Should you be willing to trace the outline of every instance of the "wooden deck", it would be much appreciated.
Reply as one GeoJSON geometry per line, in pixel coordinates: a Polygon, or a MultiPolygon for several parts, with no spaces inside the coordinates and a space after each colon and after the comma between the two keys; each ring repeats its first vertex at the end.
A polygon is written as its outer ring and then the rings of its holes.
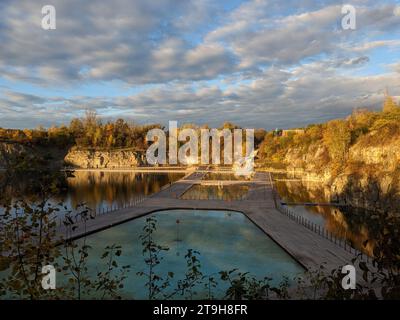
{"type": "MultiPolygon", "coordinates": [[[[262,230],[299,262],[305,269],[313,269],[325,263],[328,270],[338,268],[343,265],[350,264],[354,255],[292,220],[277,210],[274,202],[271,183],[267,172],[257,172],[254,178],[255,183],[245,182],[251,186],[247,196],[244,200],[229,201],[219,200],[185,200],[178,198],[195,183],[199,183],[205,174],[204,170],[191,173],[163,190],[147,198],[135,207],[127,208],[101,215],[83,225],[79,225],[70,237],[77,238],[90,234],[156,211],[171,209],[199,209],[222,210],[232,210],[242,212],[262,230]]],[[[60,237],[65,235],[65,229],[59,228],[60,237]]]]}
{"type": "Polygon", "coordinates": [[[333,202],[329,203],[321,203],[303,202],[282,202],[282,205],[293,206],[328,206],[333,207],[331,206],[340,207],[348,207],[348,205],[343,203],[337,203],[333,202]]]}

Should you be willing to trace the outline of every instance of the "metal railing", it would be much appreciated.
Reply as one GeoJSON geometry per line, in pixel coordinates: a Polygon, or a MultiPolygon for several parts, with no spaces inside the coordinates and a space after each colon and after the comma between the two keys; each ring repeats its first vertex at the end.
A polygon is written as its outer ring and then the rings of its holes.
{"type": "MultiPolygon", "coordinates": [[[[117,204],[113,204],[109,206],[106,206],[102,205],[93,209],[89,209],[90,211],[88,215],[88,219],[95,219],[96,217],[115,212],[116,211],[128,208],[136,207],[138,205],[148,198],[149,197],[144,195],[140,195],[133,199],[132,199],[128,202],[121,205],[117,204]]],[[[83,219],[82,215],[77,214],[72,218],[77,222],[82,221],[83,219]]],[[[59,217],[58,220],[57,224],[62,227],[64,220],[65,222],[65,217],[59,217]]]]}
{"type": "Polygon", "coordinates": [[[282,202],[278,193],[274,186],[271,173],[269,173],[269,177],[271,185],[275,206],[278,211],[286,215],[290,219],[303,226],[322,237],[330,241],[336,245],[342,248],[346,251],[360,257],[361,260],[365,260],[367,263],[371,259],[368,255],[359,250],[355,248],[345,239],[336,236],[335,234],[321,226],[294,212],[288,207],[282,204],[282,202]]]}
{"type": "Polygon", "coordinates": [[[235,196],[229,197],[231,196],[225,195],[226,194],[220,196],[216,195],[209,194],[207,195],[194,195],[196,194],[189,195],[184,193],[180,196],[176,198],[178,198],[184,200],[212,200],[229,202],[236,201],[241,201],[246,200],[247,196],[248,195],[235,196]]]}

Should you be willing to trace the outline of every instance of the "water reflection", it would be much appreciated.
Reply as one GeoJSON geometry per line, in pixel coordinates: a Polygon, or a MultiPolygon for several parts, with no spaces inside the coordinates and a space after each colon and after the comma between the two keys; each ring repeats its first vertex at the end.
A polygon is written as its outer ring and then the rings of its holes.
{"type": "MultiPolygon", "coordinates": [[[[92,209],[126,204],[140,195],[149,195],[159,191],[165,185],[180,179],[185,174],[181,173],[145,173],[123,172],[82,171],[76,171],[72,175],[59,177],[54,183],[59,186],[58,190],[48,202],[55,204],[62,203],[70,209],[74,208],[80,204],[85,204],[92,209]]],[[[2,182],[1,193],[1,197],[5,199],[14,200],[24,198],[26,201],[33,202],[39,201],[38,190],[39,186],[35,186],[35,181],[34,177],[8,177],[3,174],[0,177],[0,182],[2,182]]]]}
{"type": "Polygon", "coordinates": [[[190,200],[190,199],[203,200],[228,200],[226,201],[235,200],[240,200],[245,198],[249,190],[249,186],[240,184],[236,184],[232,185],[226,185],[222,186],[212,185],[194,185],[180,197],[183,199],[190,200]]]}
{"type": "MultiPolygon", "coordinates": [[[[189,248],[200,252],[201,270],[205,275],[215,275],[218,280],[218,271],[236,268],[249,273],[261,280],[265,275],[273,278],[272,285],[278,285],[284,275],[292,278],[305,270],[278,245],[267,236],[241,213],[232,211],[194,210],[169,210],[157,212],[153,214],[157,219],[157,230],[154,235],[154,242],[169,247],[169,251],[161,252],[159,256],[163,258],[160,268],[155,269],[157,273],[164,276],[171,270],[177,277],[171,281],[173,288],[176,284],[176,280],[186,273],[186,267],[184,256],[189,248]]],[[[146,299],[147,295],[144,278],[137,275],[137,271],[146,270],[142,253],[142,247],[138,237],[142,232],[146,217],[142,217],[137,219],[91,235],[85,240],[92,248],[89,257],[89,273],[93,273],[104,266],[104,262],[99,259],[104,248],[111,243],[117,243],[123,247],[123,253],[119,260],[119,265],[130,265],[135,269],[128,274],[128,278],[124,281],[123,298],[146,299]]],[[[227,286],[220,281],[218,286],[213,290],[216,297],[223,298],[227,286]]],[[[194,298],[206,298],[206,292],[203,286],[196,286],[195,290],[197,294],[194,298]]],[[[178,294],[177,298],[183,299],[178,294]]]]}
{"type": "Polygon", "coordinates": [[[228,173],[217,173],[209,172],[204,176],[203,180],[220,180],[224,181],[233,180],[237,181],[240,180],[245,180],[245,177],[234,175],[236,174],[228,173]]]}
{"type": "Polygon", "coordinates": [[[179,173],[145,173],[123,172],[108,172],[86,171],[79,171],[74,173],[75,176],[67,179],[68,187],[68,199],[73,207],[83,202],[92,208],[98,208],[104,206],[117,205],[121,206],[128,203],[139,195],[149,195],[159,191],[165,185],[180,179],[185,174],[179,173]]]}
{"type": "MultiPolygon", "coordinates": [[[[304,217],[315,224],[324,228],[339,238],[346,239],[356,248],[371,256],[373,251],[374,243],[378,233],[378,226],[373,218],[374,212],[362,209],[349,207],[322,206],[289,205],[290,209],[297,214],[304,217]],[[369,242],[365,243],[366,239],[369,242]]],[[[292,203],[329,203],[332,201],[329,189],[316,182],[290,179],[290,177],[281,175],[278,179],[275,175],[275,186],[280,196],[285,202],[292,203]]]]}

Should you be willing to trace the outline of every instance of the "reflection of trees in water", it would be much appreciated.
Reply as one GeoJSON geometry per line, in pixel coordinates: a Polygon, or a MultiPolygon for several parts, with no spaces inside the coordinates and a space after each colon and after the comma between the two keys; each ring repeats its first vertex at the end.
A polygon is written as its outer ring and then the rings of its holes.
{"type": "Polygon", "coordinates": [[[374,234],[373,229],[377,227],[370,220],[371,213],[364,210],[361,211],[357,209],[348,207],[339,207],[341,208],[320,206],[318,207],[308,207],[307,210],[311,212],[319,215],[324,218],[324,228],[338,237],[348,240],[355,247],[371,255],[372,255],[374,234]],[[364,240],[370,239],[366,247],[363,246],[364,240]]]}
{"type": "Polygon", "coordinates": [[[243,177],[237,176],[231,173],[216,173],[208,172],[203,179],[204,180],[221,180],[225,181],[232,180],[238,181],[239,180],[245,180],[245,178],[243,177]]]}
{"type": "Polygon", "coordinates": [[[318,184],[314,182],[304,181],[276,181],[275,185],[280,195],[285,201],[290,202],[300,203],[311,202],[325,203],[330,201],[329,197],[329,193],[327,189],[318,184]]]}
{"type": "MultiPolygon", "coordinates": [[[[380,227],[373,218],[374,213],[370,211],[362,209],[347,207],[321,206],[306,206],[308,212],[324,217],[324,228],[338,237],[346,239],[359,249],[371,255],[373,250],[374,241],[379,233],[378,231],[380,227]],[[365,248],[363,244],[367,239],[369,240],[365,248]]],[[[288,202],[299,203],[305,203],[309,202],[316,203],[329,203],[331,200],[329,189],[325,188],[316,182],[292,181],[276,181],[276,187],[278,192],[283,199],[288,202]]]]}
{"type": "Polygon", "coordinates": [[[384,223],[382,224],[378,214],[376,212],[357,208],[346,207],[340,208],[349,226],[349,230],[354,230],[353,233],[357,231],[364,236],[360,239],[360,243],[368,240],[366,247],[367,251],[372,255],[372,253],[375,243],[379,236],[386,227],[384,223]]]}
{"type": "Polygon", "coordinates": [[[216,186],[212,185],[210,186],[198,185],[194,185],[187,191],[182,195],[182,199],[195,199],[206,200],[210,199],[225,200],[236,200],[245,197],[249,190],[249,187],[246,185],[236,185],[216,186]]]}
{"type": "Polygon", "coordinates": [[[44,189],[51,189],[52,199],[58,202],[63,200],[68,188],[66,176],[64,173],[57,171],[48,171],[45,176],[33,171],[29,172],[19,173],[15,173],[4,172],[0,173],[0,199],[2,203],[11,201],[17,199],[23,199],[29,202],[37,202],[42,200],[41,195],[44,189]]]}
{"type": "Polygon", "coordinates": [[[51,201],[59,203],[70,199],[72,207],[85,203],[90,207],[94,208],[105,202],[109,205],[116,203],[121,205],[133,199],[139,195],[148,195],[158,191],[166,184],[177,180],[183,176],[183,174],[177,173],[129,173],[103,172],[89,172],[79,171],[68,177],[63,173],[54,174],[54,179],[43,181],[38,174],[32,173],[17,174],[9,175],[5,173],[0,173],[0,195],[2,202],[18,199],[23,199],[27,201],[34,202],[41,201],[40,196],[40,191],[44,182],[47,185],[54,185],[56,192],[52,192],[51,201]]]}
{"type": "Polygon", "coordinates": [[[177,180],[183,176],[183,174],[175,173],[144,173],[110,172],[101,172],[79,171],[74,173],[74,177],[68,179],[68,191],[72,206],[84,202],[93,207],[98,205],[103,202],[110,204],[117,203],[121,205],[133,199],[139,195],[149,195],[160,190],[162,186],[177,180]]]}

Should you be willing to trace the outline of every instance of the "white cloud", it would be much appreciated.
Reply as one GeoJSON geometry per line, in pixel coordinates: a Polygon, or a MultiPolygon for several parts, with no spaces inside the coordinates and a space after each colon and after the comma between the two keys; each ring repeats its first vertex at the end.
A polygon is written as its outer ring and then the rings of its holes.
{"type": "Polygon", "coordinates": [[[298,67],[289,72],[275,68],[268,69],[258,78],[250,82],[228,86],[222,90],[217,86],[204,84],[198,89],[188,83],[182,84],[161,85],[131,96],[103,97],[74,97],[67,99],[56,97],[44,99],[40,97],[22,95],[16,92],[7,92],[4,98],[0,98],[0,107],[4,112],[0,125],[16,122],[15,112],[20,112],[20,118],[34,126],[48,119],[48,125],[55,121],[63,124],[77,114],[82,114],[86,108],[96,109],[101,115],[111,112],[116,116],[122,116],[140,122],[158,122],[166,124],[169,119],[184,122],[208,123],[216,127],[225,121],[231,121],[253,127],[264,127],[269,128],[299,126],[347,115],[356,107],[379,108],[382,102],[385,86],[392,88],[391,94],[400,96],[400,79],[395,72],[384,75],[358,77],[338,75],[331,69],[324,70],[320,64],[320,72],[309,72],[319,67],[311,64],[298,67]],[[49,119],[46,115],[55,113],[56,117],[49,119]],[[38,108],[31,108],[33,102],[38,108]]]}
{"type": "Polygon", "coordinates": [[[57,10],[57,30],[48,33],[40,28],[40,10],[42,3],[36,0],[14,2],[9,0],[3,0],[0,5],[0,74],[8,89],[0,93],[1,126],[33,126],[41,122],[62,122],[82,113],[85,108],[93,108],[104,114],[131,116],[144,122],[163,121],[177,117],[183,121],[212,122],[216,124],[229,120],[251,125],[271,127],[318,121],[348,113],[356,106],[378,107],[383,87],[388,86],[399,95],[398,63],[393,63],[395,50],[400,46],[398,8],[392,4],[378,3],[371,0],[353,0],[357,10],[357,30],[348,33],[340,29],[341,5],[336,1],[281,1],[261,0],[245,1],[227,13],[223,5],[216,1],[174,0],[147,1],[114,0],[112,5],[104,1],[52,0],[57,10]],[[392,54],[388,72],[369,77],[354,72],[366,70],[374,63],[373,50],[378,48],[392,54]],[[98,97],[86,96],[85,86],[102,84],[102,89],[115,80],[128,89],[139,89],[134,94],[108,93],[107,89],[98,93],[98,97]],[[23,92],[26,85],[34,93],[36,88],[49,90],[45,96],[23,92]],[[69,87],[82,96],[60,95],[58,88],[68,92],[69,87]]]}

